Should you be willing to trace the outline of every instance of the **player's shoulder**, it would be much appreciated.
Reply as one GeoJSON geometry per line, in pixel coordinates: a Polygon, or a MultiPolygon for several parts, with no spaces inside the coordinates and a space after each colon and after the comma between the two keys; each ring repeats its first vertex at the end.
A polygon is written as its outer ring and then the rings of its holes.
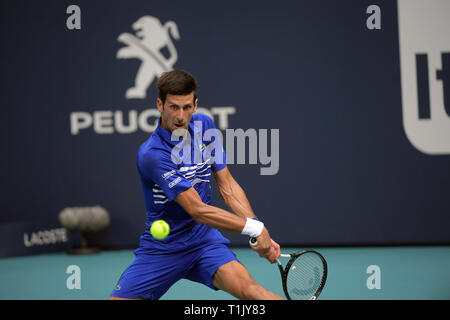
{"type": "Polygon", "coordinates": [[[213,123],[213,119],[210,117],[204,114],[197,113],[193,115],[192,118],[193,121],[201,121],[207,123],[213,123]]]}
{"type": "Polygon", "coordinates": [[[214,122],[212,118],[204,114],[194,114],[192,117],[192,122],[193,120],[195,124],[196,121],[201,121],[205,129],[214,127],[214,122]]]}
{"type": "Polygon", "coordinates": [[[153,133],[139,148],[137,154],[137,159],[138,163],[140,162],[153,163],[160,161],[165,161],[167,157],[170,152],[167,147],[163,140],[157,134],[153,133]]]}

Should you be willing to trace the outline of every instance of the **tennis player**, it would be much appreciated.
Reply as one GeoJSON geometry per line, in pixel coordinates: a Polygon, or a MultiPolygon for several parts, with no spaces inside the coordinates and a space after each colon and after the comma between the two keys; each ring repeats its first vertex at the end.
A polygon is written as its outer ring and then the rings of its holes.
{"type": "Polygon", "coordinates": [[[140,238],[140,245],[134,252],[135,258],[129,267],[124,271],[109,299],[145,299],[158,300],[177,280],[186,279],[201,283],[215,290],[224,290],[239,299],[282,299],[282,297],[266,289],[255,281],[228,247],[230,241],[223,236],[218,229],[239,233],[257,238],[259,244],[252,248],[262,257],[274,264],[280,254],[280,246],[272,240],[266,227],[256,217],[243,190],[232,176],[226,165],[225,152],[221,156],[213,150],[209,158],[193,159],[196,152],[204,152],[212,141],[203,141],[203,134],[206,130],[215,129],[212,119],[204,115],[195,114],[198,102],[196,94],[198,81],[190,74],[182,69],[164,73],[158,80],[159,98],[157,98],[157,107],[161,114],[158,127],[146,142],[139,148],[137,156],[137,166],[141,181],[146,209],[145,231],[140,238]],[[162,240],[154,239],[149,231],[152,222],[163,218],[170,226],[170,234],[162,240]],[[210,182],[211,174],[215,178],[220,193],[231,212],[211,205],[212,197],[210,182]],[[191,157],[176,158],[173,151],[180,141],[189,141],[192,153],[191,157]],[[181,138],[173,139],[174,132],[185,132],[181,138]],[[212,157],[218,159],[223,161],[211,161],[212,157]],[[187,140],[187,136],[200,138],[196,138],[187,140]]]}

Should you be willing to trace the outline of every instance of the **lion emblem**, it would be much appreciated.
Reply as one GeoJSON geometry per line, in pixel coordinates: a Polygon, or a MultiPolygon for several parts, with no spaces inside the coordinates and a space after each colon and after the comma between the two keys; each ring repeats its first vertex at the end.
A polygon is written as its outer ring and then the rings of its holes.
{"type": "Polygon", "coordinates": [[[116,55],[117,59],[127,59],[134,58],[142,61],[135,79],[134,87],[129,88],[126,92],[126,99],[142,99],[146,98],[146,91],[153,81],[160,76],[163,72],[170,71],[177,60],[178,56],[174,44],[173,46],[172,37],[176,40],[180,38],[177,25],[173,21],[169,21],[162,25],[159,19],[151,16],[145,16],[138,19],[131,27],[136,31],[136,35],[128,33],[119,34],[118,41],[127,45],[119,49],[116,55]],[[167,59],[160,51],[167,46],[170,55],[167,59]]]}

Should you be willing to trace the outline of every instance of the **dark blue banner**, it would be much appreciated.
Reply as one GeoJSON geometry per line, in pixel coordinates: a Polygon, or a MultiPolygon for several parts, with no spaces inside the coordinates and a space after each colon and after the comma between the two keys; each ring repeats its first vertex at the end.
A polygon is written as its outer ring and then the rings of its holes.
{"type": "MultiPolygon", "coordinates": [[[[199,80],[199,112],[209,115],[221,131],[231,173],[246,192],[255,213],[267,226],[272,237],[282,245],[426,244],[450,242],[450,84],[449,1],[334,1],[170,1],[3,1],[1,5],[1,114],[0,223],[52,221],[57,225],[59,212],[69,207],[102,206],[109,212],[112,224],[93,238],[93,243],[106,247],[135,247],[144,228],[145,210],[136,163],[137,150],[156,128],[158,121],[156,81],[163,71],[185,68],[199,80]],[[243,148],[236,137],[238,131],[246,137],[243,148]]],[[[224,232],[236,244],[247,244],[248,237],[224,232]]],[[[214,204],[226,208],[218,193],[214,192],[214,204]]]]}

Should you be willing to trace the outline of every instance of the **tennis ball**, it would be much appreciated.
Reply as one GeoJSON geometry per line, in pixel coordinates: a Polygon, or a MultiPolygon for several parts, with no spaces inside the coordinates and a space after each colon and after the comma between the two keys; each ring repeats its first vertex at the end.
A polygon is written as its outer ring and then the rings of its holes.
{"type": "Polygon", "coordinates": [[[151,233],[154,238],[161,240],[167,237],[170,231],[170,227],[168,223],[166,221],[162,220],[157,220],[152,223],[150,230],[151,233]]]}

